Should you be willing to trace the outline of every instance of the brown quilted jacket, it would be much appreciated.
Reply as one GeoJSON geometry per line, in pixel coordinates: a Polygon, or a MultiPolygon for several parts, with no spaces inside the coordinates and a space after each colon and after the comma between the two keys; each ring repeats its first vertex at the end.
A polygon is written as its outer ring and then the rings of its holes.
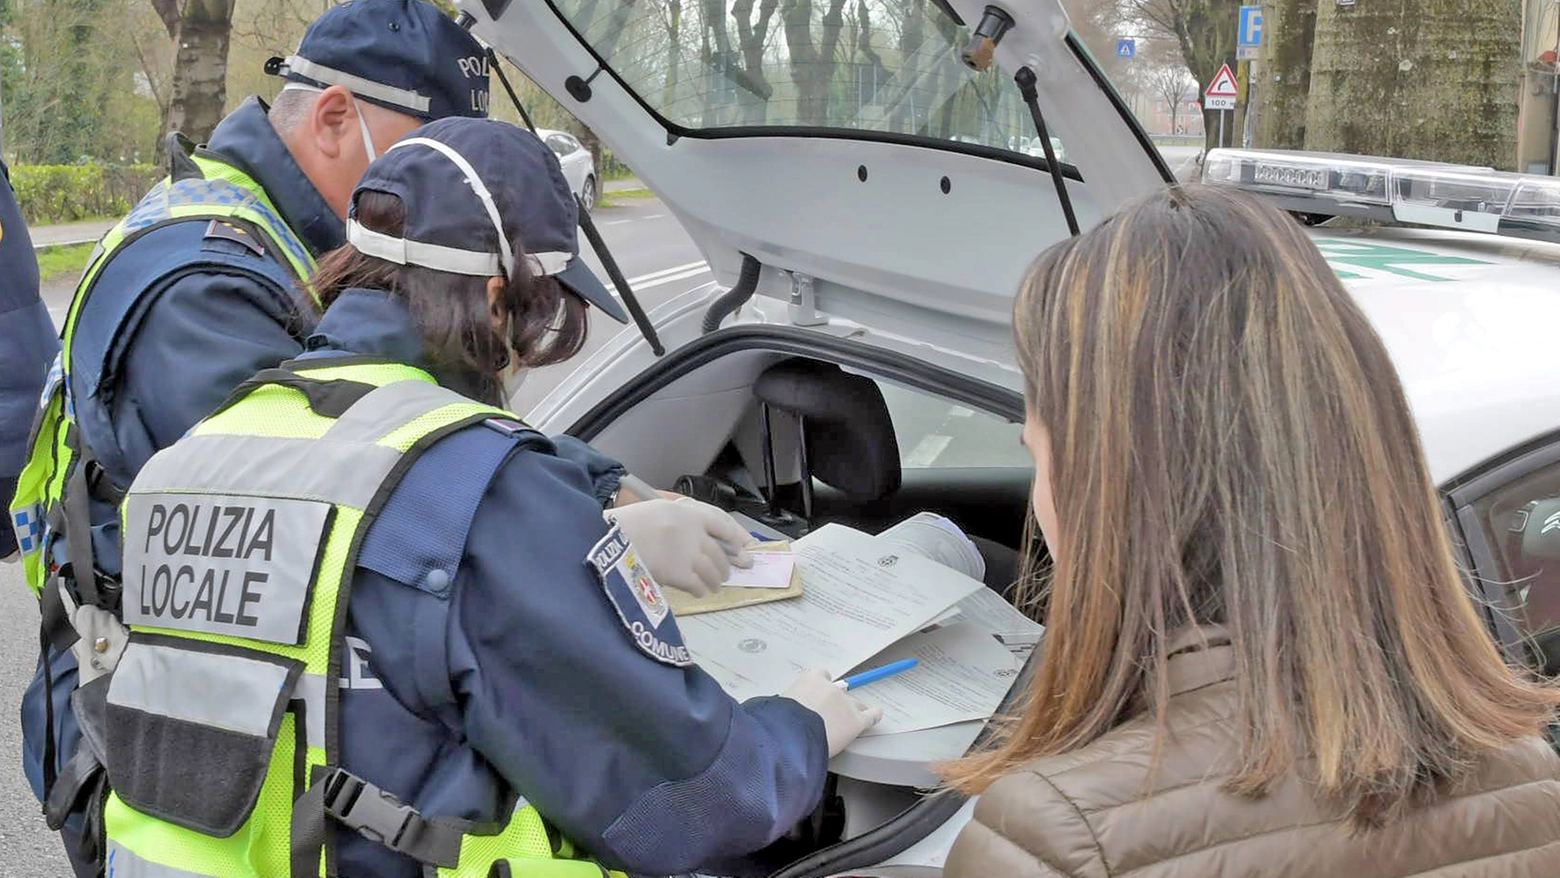
{"type": "Polygon", "coordinates": [[[1141,714],[1079,751],[1042,759],[992,785],[978,800],[975,816],[954,845],[944,875],[955,878],[1359,878],[1560,878],[1560,757],[1540,738],[1525,740],[1479,766],[1436,802],[1380,829],[1352,835],[1339,808],[1317,798],[1297,774],[1280,781],[1264,799],[1245,799],[1221,791],[1239,748],[1234,716],[1233,654],[1225,631],[1208,627],[1209,648],[1172,655],[1168,665],[1172,696],[1159,768],[1150,788],[1144,788],[1154,744],[1154,718],[1141,714]]]}

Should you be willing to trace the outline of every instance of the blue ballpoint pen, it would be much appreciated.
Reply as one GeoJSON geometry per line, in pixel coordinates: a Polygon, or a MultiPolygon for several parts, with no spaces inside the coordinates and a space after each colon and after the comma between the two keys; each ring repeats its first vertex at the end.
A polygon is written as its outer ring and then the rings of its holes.
{"type": "Polygon", "coordinates": [[[869,684],[911,669],[918,665],[918,658],[909,658],[890,663],[881,667],[850,676],[835,682],[836,686],[847,691],[869,684]]]}

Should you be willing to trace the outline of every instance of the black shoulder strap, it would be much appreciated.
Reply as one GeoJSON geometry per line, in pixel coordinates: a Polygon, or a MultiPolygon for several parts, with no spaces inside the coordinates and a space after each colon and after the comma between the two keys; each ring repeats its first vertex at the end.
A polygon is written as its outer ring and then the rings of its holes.
{"type": "Polygon", "coordinates": [[[342,379],[314,379],[283,368],[271,368],[263,370],[235,387],[228,396],[208,417],[221,413],[259,387],[266,385],[281,385],[297,390],[307,397],[311,410],[324,417],[339,418],[350,407],[375,389],[375,385],[342,379]]]}
{"type": "Polygon", "coordinates": [[[199,167],[190,157],[195,148],[195,143],[181,133],[172,131],[167,137],[165,144],[169,161],[169,173],[171,181],[175,183],[185,179],[203,179],[204,175],[199,167]]]}

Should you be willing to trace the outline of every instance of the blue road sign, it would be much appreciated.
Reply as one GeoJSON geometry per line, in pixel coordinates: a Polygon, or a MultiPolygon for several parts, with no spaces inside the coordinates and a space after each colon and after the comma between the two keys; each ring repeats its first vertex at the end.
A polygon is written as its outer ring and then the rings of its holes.
{"type": "Polygon", "coordinates": [[[1248,5],[1240,7],[1239,28],[1239,47],[1248,48],[1258,48],[1262,43],[1264,15],[1261,6],[1248,5]]]}
{"type": "Polygon", "coordinates": [[[1135,58],[1136,45],[1135,44],[1135,39],[1127,38],[1117,40],[1116,55],[1119,58],[1135,58]]]}
{"type": "Polygon", "coordinates": [[[1244,61],[1258,58],[1263,38],[1264,17],[1261,6],[1245,5],[1240,8],[1238,31],[1237,59],[1244,61]]]}

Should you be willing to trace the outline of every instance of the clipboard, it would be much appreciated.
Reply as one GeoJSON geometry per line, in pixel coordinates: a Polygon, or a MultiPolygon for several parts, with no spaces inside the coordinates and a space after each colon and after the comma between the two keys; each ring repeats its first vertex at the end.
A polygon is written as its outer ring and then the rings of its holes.
{"type": "MultiPolygon", "coordinates": [[[[675,616],[689,616],[726,610],[747,606],[800,597],[802,593],[800,568],[797,564],[792,570],[790,586],[784,589],[743,587],[733,586],[723,588],[714,594],[700,598],[674,589],[665,589],[665,596],[675,616]]],[[[791,551],[789,541],[776,541],[756,544],[750,547],[753,551],[791,551]]]]}

